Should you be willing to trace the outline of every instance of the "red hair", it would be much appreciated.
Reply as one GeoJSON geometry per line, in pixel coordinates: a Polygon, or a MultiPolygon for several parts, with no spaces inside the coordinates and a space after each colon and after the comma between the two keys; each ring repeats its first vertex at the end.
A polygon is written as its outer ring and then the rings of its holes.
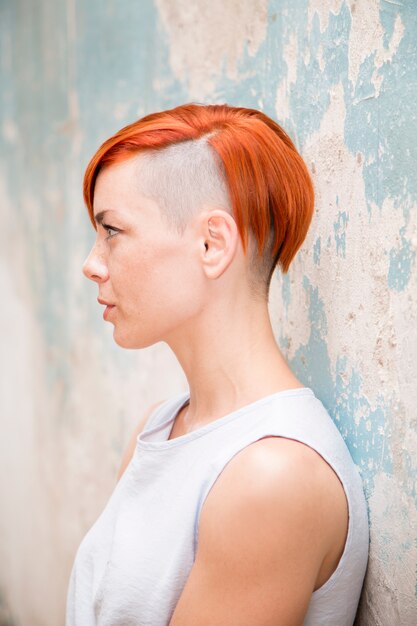
{"type": "Polygon", "coordinates": [[[233,213],[246,254],[248,233],[252,232],[256,240],[259,256],[263,253],[272,229],[274,234],[271,253],[274,260],[273,268],[278,262],[284,274],[305,238],[314,213],[314,192],[311,177],[303,160],[289,137],[279,124],[258,110],[221,104],[207,105],[189,103],[167,110],[150,114],[126,126],[104,142],[91,159],[85,171],[83,189],[84,198],[93,225],[96,229],[93,210],[94,187],[99,171],[103,168],[120,162],[146,150],[160,150],[183,141],[197,139],[210,133],[207,141],[216,152],[222,162],[233,213]]]}

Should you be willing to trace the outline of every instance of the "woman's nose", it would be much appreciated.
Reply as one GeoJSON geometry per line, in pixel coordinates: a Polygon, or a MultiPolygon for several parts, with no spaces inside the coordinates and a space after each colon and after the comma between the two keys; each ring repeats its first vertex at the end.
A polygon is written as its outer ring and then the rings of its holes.
{"type": "Polygon", "coordinates": [[[103,255],[98,254],[96,247],[94,246],[84,263],[82,269],[85,276],[89,279],[99,283],[104,282],[108,279],[108,271],[107,266],[104,260],[103,255]]]}

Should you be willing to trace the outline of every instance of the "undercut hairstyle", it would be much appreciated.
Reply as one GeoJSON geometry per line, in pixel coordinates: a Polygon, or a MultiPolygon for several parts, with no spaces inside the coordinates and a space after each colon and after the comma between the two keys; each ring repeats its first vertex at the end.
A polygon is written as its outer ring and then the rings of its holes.
{"type": "Polygon", "coordinates": [[[142,194],[155,199],[168,226],[182,234],[191,218],[207,205],[223,208],[234,217],[242,243],[244,253],[249,257],[249,284],[254,294],[267,298],[272,275],[277,265],[285,274],[306,236],[314,213],[314,193],[312,181],[305,163],[288,135],[277,122],[258,110],[221,104],[209,105],[191,103],[145,116],[123,128],[103,143],[91,159],[85,171],[83,187],[84,198],[92,224],[96,228],[93,207],[95,183],[100,170],[141,154],[138,182],[142,194]]]}

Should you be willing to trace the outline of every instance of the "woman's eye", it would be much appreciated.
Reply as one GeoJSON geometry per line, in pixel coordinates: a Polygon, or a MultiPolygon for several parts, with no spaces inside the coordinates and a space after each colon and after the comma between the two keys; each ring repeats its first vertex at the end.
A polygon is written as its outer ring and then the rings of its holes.
{"type": "Polygon", "coordinates": [[[107,235],[106,239],[109,239],[115,236],[119,231],[115,228],[110,226],[111,225],[103,224],[103,229],[107,232],[108,236],[107,235]]]}

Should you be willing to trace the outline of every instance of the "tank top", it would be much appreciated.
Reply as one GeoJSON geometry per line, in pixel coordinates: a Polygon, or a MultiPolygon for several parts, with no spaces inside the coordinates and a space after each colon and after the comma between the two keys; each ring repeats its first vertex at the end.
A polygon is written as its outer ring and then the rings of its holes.
{"type": "Polygon", "coordinates": [[[153,412],[138,439],[132,459],[114,489],[103,511],[79,545],[71,573],[67,595],[66,626],[168,626],[195,559],[201,509],[214,482],[231,458],[246,446],[265,436],[278,436],[300,441],[318,452],[336,472],[345,490],[349,514],[348,530],[344,550],[336,570],[326,582],[312,594],[303,626],[353,626],[368,561],[369,533],[367,507],[359,472],[339,431],[323,404],[309,387],[280,391],[259,399],[184,435],[169,440],[176,414],[190,401],[188,391],[166,401],[153,412]]]}

